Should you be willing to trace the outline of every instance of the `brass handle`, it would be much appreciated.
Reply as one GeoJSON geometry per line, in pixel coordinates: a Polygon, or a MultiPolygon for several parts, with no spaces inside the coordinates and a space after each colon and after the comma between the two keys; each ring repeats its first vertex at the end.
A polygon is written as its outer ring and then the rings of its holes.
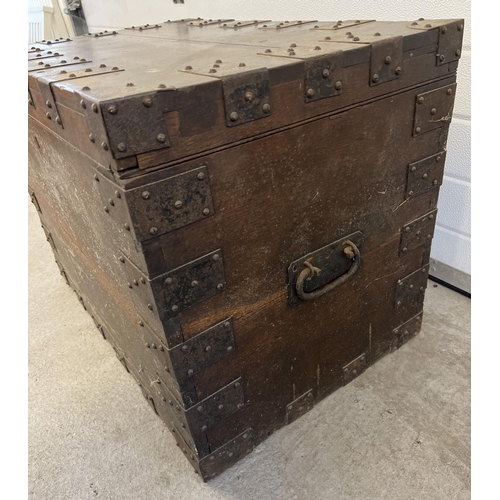
{"type": "Polygon", "coordinates": [[[348,271],[338,278],[316,290],[309,292],[304,292],[304,281],[311,275],[318,275],[322,270],[312,265],[309,261],[304,262],[305,267],[298,276],[296,283],[296,291],[299,298],[305,301],[312,300],[321,296],[328,292],[333,290],[343,284],[357,272],[361,263],[361,257],[359,249],[353,242],[347,240],[342,243],[344,246],[344,255],[353,262],[348,271]]]}

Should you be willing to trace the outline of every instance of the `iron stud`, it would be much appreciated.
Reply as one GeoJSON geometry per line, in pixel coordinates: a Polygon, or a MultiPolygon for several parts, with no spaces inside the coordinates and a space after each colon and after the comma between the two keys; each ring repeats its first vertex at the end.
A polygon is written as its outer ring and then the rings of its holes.
{"type": "Polygon", "coordinates": [[[151,227],[149,231],[151,235],[157,235],[158,233],[158,229],[155,227],[151,227]]]}
{"type": "Polygon", "coordinates": [[[210,209],[208,208],[204,208],[202,212],[203,215],[206,216],[210,215],[210,209]]]}
{"type": "Polygon", "coordinates": [[[148,199],[150,195],[149,191],[143,191],[141,196],[142,196],[143,199],[148,199]]]}

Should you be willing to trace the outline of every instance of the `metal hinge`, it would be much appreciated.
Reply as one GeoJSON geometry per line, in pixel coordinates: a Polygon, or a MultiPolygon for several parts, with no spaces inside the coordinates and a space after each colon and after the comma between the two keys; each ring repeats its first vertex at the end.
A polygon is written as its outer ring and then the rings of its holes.
{"type": "Polygon", "coordinates": [[[456,83],[449,85],[427,92],[416,95],[416,98],[413,137],[429,131],[448,125],[451,121],[454,104],[456,89],[456,83]]]}
{"type": "Polygon", "coordinates": [[[286,412],[285,423],[289,424],[291,423],[312,409],[314,405],[314,396],[311,388],[310,390],[300,396],[286,406],[286,412]]]}
{"type": "Polygon", "coordinates": [[[402,254],[417,248],[422,245],[430,245],[434,232],[437,209],[434,210],[403,226],[401,233],[401,237],[399,254],[402,254]]]}
{"type": "Polygon", "coordinates": [[[418,296],[423,297],[427,285],[429,266],[428,264],[426,265],[403,278],[397,281],[395,292],[395,300],[394,305],[396,308],[400,307],[403,303],[409,301],[418,296]]]}
{"type": "Polygon", "coordinates": [[[405,343],[412,338],[416,336],[419,332],[421,328],[422,318],[422,313],[420,313],[408,321],[393,330],[393,339],[390,348],[390,353],[398,349],[405,343]]]}
{"type": "Polygon", "coordinates": [[[406,192],[406,197],[415,196],[438,187],[442,184],[446,152],[442,151],[438,153],[418,161],[409,164],[408,169],[406,192]]]}

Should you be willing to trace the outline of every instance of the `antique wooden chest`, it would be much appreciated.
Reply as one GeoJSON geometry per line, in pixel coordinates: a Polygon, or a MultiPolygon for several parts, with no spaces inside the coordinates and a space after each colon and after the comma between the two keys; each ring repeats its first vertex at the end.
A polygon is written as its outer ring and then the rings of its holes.
{"type": "Polygon", "coordinates": [[[204,480],[211,479],[248,453],[272,432],[306,413],[315,403],[361,374],[366,368],[416,335],[420,329],[430,250],[446,153],[446,140],[454,103],[456,73],[463,35],[463,20],[422,20],[405,22],[347,21],[255,21],[184,19],[67,39],[44,40],[29,48],[29,189],[60,271],[155,411],[170,428],[184,454],[204,480]]]}

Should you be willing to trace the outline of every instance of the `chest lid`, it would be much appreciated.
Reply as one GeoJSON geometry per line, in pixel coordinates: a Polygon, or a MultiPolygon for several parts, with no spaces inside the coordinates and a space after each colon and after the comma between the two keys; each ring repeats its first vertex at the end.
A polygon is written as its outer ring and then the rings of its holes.
{"type": "Polygon", "coordinates": [[[110,167],[124,177],[138,171],[163,165],[345,108],[438,78],[448,76],[456,69],[462,45],[463,20],[423,20],[404,22],[380,22],[369,20],[322,22],[301,20],[276,22],[265,20],[240,21],[231,19],[208,20],[196,18],[130,27],[120,31],[94,33],[72,39],[43,40],[29,47],[28,56],[29,114],[106,167],[110,167]]]}

